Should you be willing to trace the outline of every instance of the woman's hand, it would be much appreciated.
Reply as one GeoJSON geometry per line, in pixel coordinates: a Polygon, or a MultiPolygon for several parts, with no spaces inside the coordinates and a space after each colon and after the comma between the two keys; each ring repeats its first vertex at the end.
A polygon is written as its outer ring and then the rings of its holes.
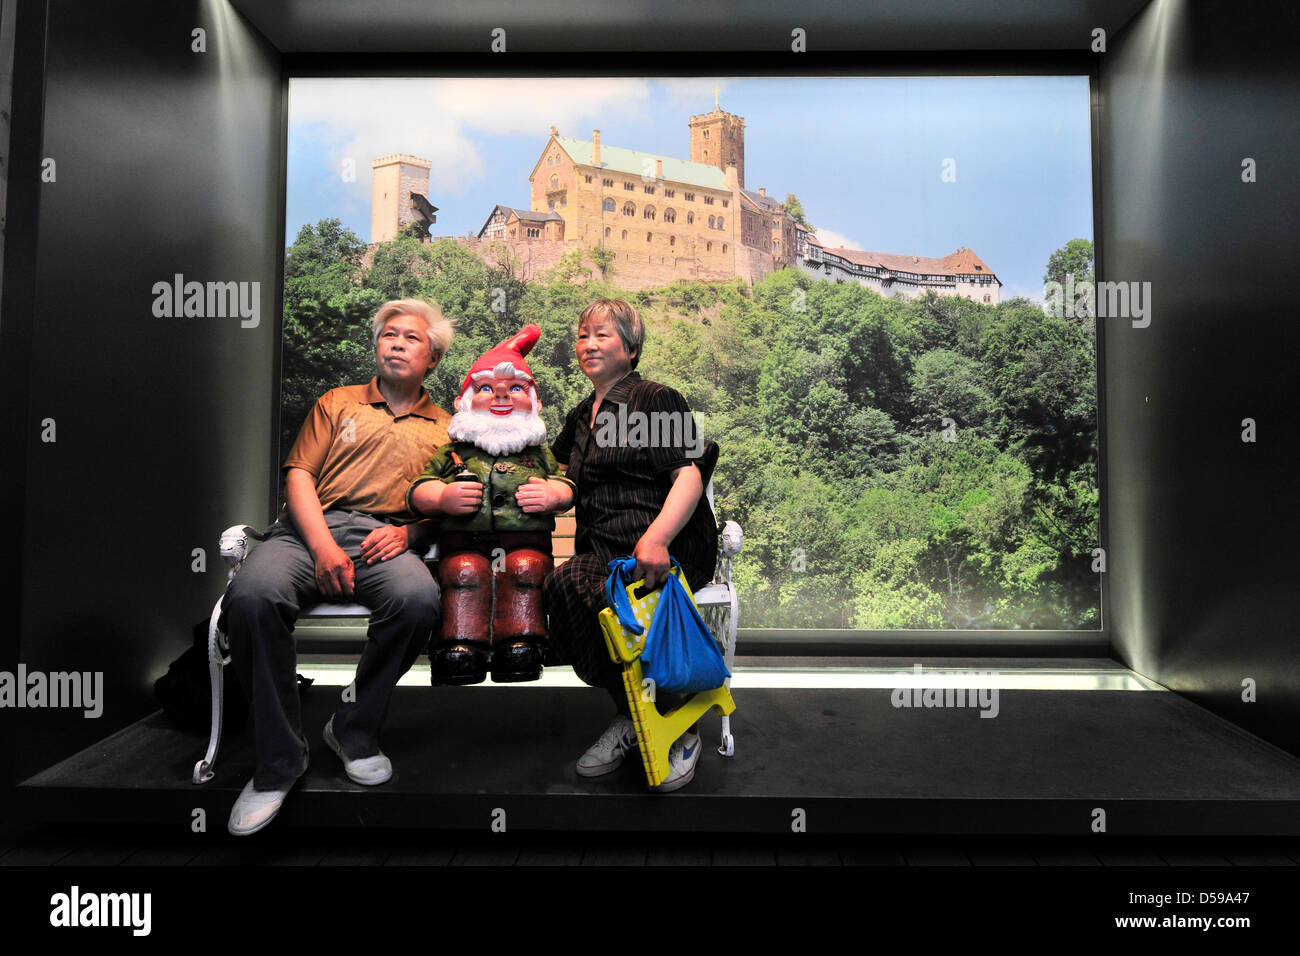
{"type": "Polygon", "coordinates": [[[645,577],[647,587],[652,589],[665,582],[670,568],[668,546],[687,524],[703,492],[703,486],[699,470],[694,464],[676,469],[672,474],[672,486],[659,514],[637,543],[634,554],[637,560],[636,575],[645,577]]]}
{"type": "Polygon", "coordinates": [[[661,541],[648,530],[637,542],[634,553],[637,563],[633,574],[634,579],[644,579],[646,590],[652,590],[660,586],[666,581],[670,568],[670,558],[666,542],[661,541]]]}

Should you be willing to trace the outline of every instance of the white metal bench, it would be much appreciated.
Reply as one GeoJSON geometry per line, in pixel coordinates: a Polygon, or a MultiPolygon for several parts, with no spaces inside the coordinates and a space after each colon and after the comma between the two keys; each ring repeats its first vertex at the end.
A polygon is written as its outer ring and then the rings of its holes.
{"type": "MultiPolygon", "coordinates": [[[[738,603],[732,580],[732,562],[744,543],[742,531],[738,523],[727,521],[721,531],[717,565],[713,582],[695,592],[695,599],[702,616],[723,649],[728,672],[732,670],[738,625],[738,603]]],[[[217,627],[224,595],[214,605],[208,626],[208,654],[212,700],[210,739],[205,756],[196,763],[191,777],[194,784],[205,784],[213,778],[215,761],[221,738],[223,715],[224,668],[230,662],[227,638],[217,627]]],[[[250,539],[260,537],[250,525],[230,526],[220,537],[220,554],[229,566],[227,584],[232,580],[250,549],[250,539]]],[[[354,603],[325,602],[302,610],[297,622],[346,618],[368,619],[370,612],[365,606],[354,603]]],[[[719,753],[727,757],[734,755],[734,743],[729,716],[723,716],[719,753]]],[[[709,503],[713,508],[713,490],[711,480],[706,490],[709,503]]],[[[425,557],[426,561],[435,560],[437,554],[435,545],[425,557]]]]}

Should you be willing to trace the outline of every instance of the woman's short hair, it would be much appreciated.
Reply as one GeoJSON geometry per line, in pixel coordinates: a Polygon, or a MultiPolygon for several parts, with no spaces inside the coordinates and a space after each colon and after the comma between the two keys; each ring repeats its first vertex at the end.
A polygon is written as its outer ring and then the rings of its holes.
{"type": "Polygon", "coordinates": [[[604,318],[612,321],[629,356],[631,368],[635,369],[640,359],[645,336],[644,324],[636,309],[623,299],[615,299],[601,298],[590,303],[579,315],[577,325],[579,330],[584,323],[594,316],[604,318]]]}
{"type": "Polygon", "coordinates": [[[410,315],[420,318],[425,322],[428,332],[431,351],[438,356],[445,355],[452,341],[455,322],[445,316],[439,306],[434,302],[418,299],[404,299],[386,302],[380,307],[373,320],[373,340],[376,347],[381,332],[388,321],[399,315],[410,315]]]}

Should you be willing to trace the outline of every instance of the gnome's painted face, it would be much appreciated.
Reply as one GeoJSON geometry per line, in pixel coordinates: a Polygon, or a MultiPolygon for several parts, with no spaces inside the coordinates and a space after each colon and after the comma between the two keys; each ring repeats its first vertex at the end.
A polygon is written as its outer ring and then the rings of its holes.
{"type": "Polygon", "coordinates": [[[532,391],[533,387],[531,380],[518,378],[513,374],[499,374],[494,370],[491,374],[475,381],[471,388],[472,392],[470,406],[474,411],[489,411],[495,415],[505,417],[517,412],[527,415],[533,413],[532,391]]]}
{"type": "Polygon", "coordinates": [[[457,411],[449,426],[449,435],[453,440],[470,442],[494,456],[517,452],[528,446],[544,444],[546,437],[546,426],[540,416],[535,386],[530,377],[516,370],[510,362],[504,362],[485,372],[475,373],[457,403],[457,411]]]}

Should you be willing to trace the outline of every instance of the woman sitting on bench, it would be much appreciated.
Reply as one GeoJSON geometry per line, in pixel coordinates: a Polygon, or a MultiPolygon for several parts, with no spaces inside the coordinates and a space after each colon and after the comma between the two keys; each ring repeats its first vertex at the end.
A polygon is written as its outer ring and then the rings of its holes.
{"type": "MultiPolygon", "coordinates": [[[[570,413],[551,450],[577,488],[575,555],[547,578],[544,589],[550,616],[551,644],[586,684],[607,690],[618,714],[598,740],[577,760],[577,774],[590,778],[614,772],[638,745],[619,666],[610,657],[596,616],[606,605],[604,586],[610,560],[631,555],[638,561],[634,578],[644,578],[648,589],[660,586],[669,574],[670,554],[678,561],[692,590],[705,586],[713,574],[718,529],[703,490],[708,480],[699,458],[704,442],[691,443],[697,433],[689,406],[675,389],[645,380],[635,371],[644,341],[644,326],[636,310],[624,300],[599,299],[586,307],[578,318],[576,353],[580,368],[593,384],[595,392],[570,413]]],[[[670,773],[657,790],[671,793],[692,780],[702,744],[694,726],[670,747],[670,773]]]]}

